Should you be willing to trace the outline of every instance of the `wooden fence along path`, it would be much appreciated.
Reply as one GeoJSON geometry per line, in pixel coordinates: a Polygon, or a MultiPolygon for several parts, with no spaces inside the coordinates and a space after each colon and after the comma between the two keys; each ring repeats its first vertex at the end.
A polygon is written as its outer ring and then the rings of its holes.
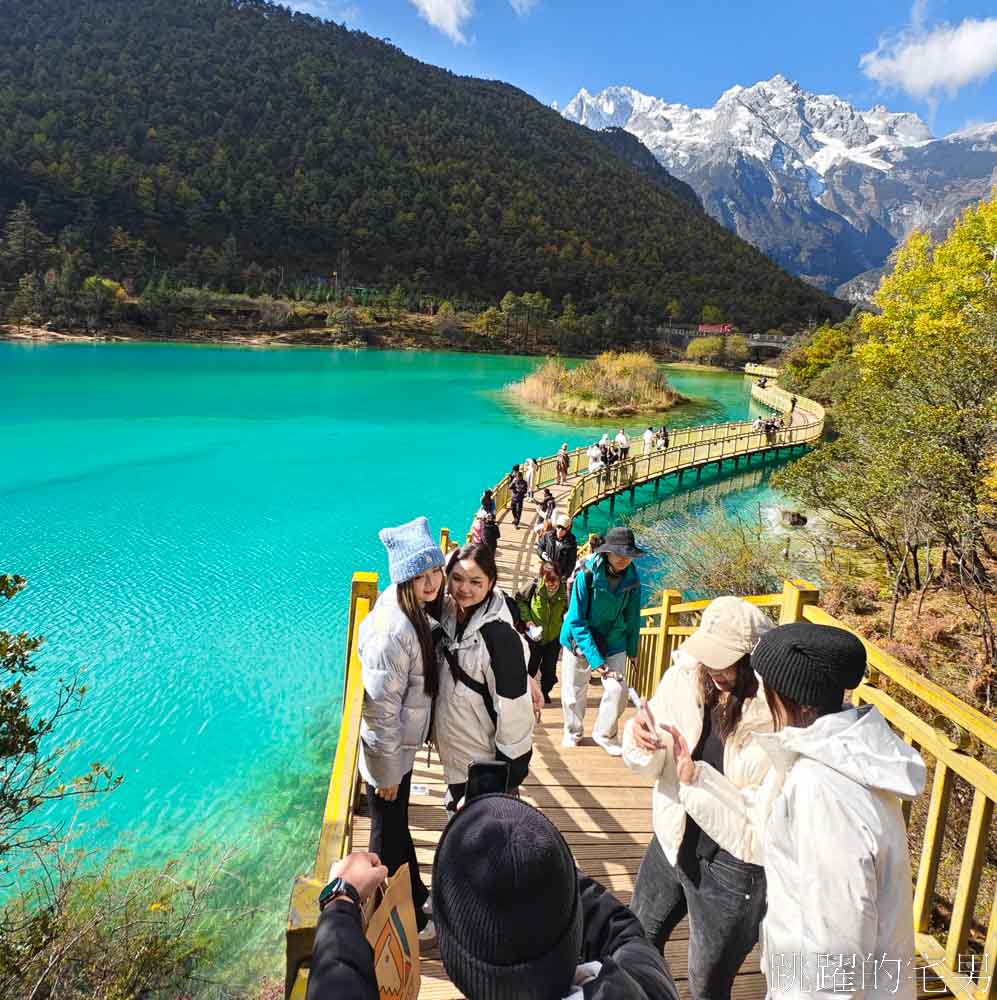
{"type": "MultiPolygon", "coordinates": [[[[994,1000],[993,964],[997,954],[997,915],[993,895],[979,892],[994,803],[997,799],[997,775],[985,759],[997,750],[996,723],[868,642],[870,677],[854,694],[855,702],[871,702],[923,754],[933,772],[926,807],[909,816],[913,838],[921,841],[920,860],[911,858],[916,872],[914,919],[920,963],[931,967],[921,991],[935,996],[950,992],[970,1000],[994,1000]],[[954,843],[949,808],[954,788],[973,802],[964,847],[954,843]],[[952,899],[936,898],[936,882],[943,866],[958,880],[952,899]]],[[[522,790],[524,800],[543,810],[564,834],[582,870],[601,881],[623,901],[629,901],[640,861],[651,837],[650,781],[632,775],[621,761],[610,757],[587,737],[577,749],[561,748],[562,715],[556,689],[553,704],[545,708],[536,730],[531,770],[522,790]]],[[[342,719],[314,870],[295,881],[288,920],[286,990],[296,1000],[304,1000],[310,951],[317,918],[317,897],[333,860],[368,843],[369,829],[356,768],[363,692],[356,631],[377,597],[377,574],[356,573],[352,587],[342,719]]],[[[635,457],[603,474],[588,474],[583,450],[572,452],[569,484],[556,487],[553,457],[542,460],[537,485],[550,485],[560,509],[577,515],[593,505],[668,475],[683,476],[712,464],[750,462],[753,455],[814,443],[823,431],[824,412],[818,403],[800,398],[791,426],[771,437],[754,431],[746,422],[673,431],[669,450],[642,454],[642,441],[634,442],[635,457]]],[[[644,609],[638,665],[628,681],[646,697],[654,691],[673,651],[694,628],[705,602],[683,602],[678,592],[664,592],[661,606],[644,609]]],[[[410,823],[426,881],[446,816],[442,803],[445,786],[438,760],[420,755],[413,776],[410,823]]],[[[534,505],[527,503],[519,530],[512,526],[507,476],[495,489],[502,535],[498,555],[501,587],[513,593],[535,575],[534,505]]],[[[771,610],[781,624],[803,620],[846,627],[819,608],[819,592],[805,581],[786,581],[782,593],[747,597],[753,603],[771,610]]],[[[432,949],[423,956],[421,998],[459,998],[432,949]]],[[[763,997],[767,990],[756,947],[736,980],[734,994],[740,1000],[763,997]]],[[[683,996],[687,997],[687,923],[683,920],[665,951],[683,996]]],[[[791,396],[776,386],[753,385],[752,396],[771,408],[788,413],[791,396]]],[[[591,728],[599,687],[592,687],[588,724],[591,728]]]]}

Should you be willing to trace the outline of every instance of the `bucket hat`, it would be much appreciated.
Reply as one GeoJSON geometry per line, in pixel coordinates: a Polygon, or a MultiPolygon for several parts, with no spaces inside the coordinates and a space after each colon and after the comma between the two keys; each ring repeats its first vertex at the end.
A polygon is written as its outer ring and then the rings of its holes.
{"type": "Polygon", "coordinates": [[[613,527],[606,533],[603,544],[596,550],[596,554],[605,553],[612,553],[623,557],[636,558],[646,554],[645,550],[638,548],[633,531],[624,527],[613,527]]]}

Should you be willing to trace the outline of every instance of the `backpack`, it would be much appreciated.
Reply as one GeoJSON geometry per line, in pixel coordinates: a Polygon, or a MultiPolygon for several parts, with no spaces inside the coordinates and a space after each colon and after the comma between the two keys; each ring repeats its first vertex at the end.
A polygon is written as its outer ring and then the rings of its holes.
{"type": "MultiPolygon", "coordinates": [[[[594,574],[591,568],[586,566],[584,571],[587,587],[587,598],[584,618],[588,621],[591,615],[594,586],[594,574]]],[[[590,630],[597,646],[602,654],[606,655],[606,639],[599,633],[592,629],[590,624],[590,630]]],[[[577,568],[572,574],[568,585],[569,605],[571,598],[574,582],[578,574],[577,568]]],[[[577,644],[572,643],[572,651],[577,657],[579,654],[577,644]]]]}
{"type": "Polygon", "coordinates": [[[568,579],[567,584],[567,589],[569,604],[571,600],[575,581],[580,572],[584,573],[588,589],[585,617],[587,621],[591,613],[593,591],[594,589],[594,574],[591,568],[585,566],[584,570],[577,566],[568,579]]]}

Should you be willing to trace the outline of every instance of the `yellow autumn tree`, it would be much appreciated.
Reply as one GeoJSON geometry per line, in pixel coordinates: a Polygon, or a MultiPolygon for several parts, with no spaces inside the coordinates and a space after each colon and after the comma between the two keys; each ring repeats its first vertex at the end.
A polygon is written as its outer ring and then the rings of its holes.
{"type": "Polygon", "coordinates": [[[997,666],[996,610],[991,609],[995,587],[986,566],[995,527],[988,476],[997,441],[997,191],[993,198],[967,210],[944,241],[935,244],[926,234],[914,233],[898,254],[893,272],[884,279],[875,300],[881,313],[862,318],[868,341],[854,349],[859,374],[855,385],[833,413],[841,437],[792,466],[781,478],[783,487],[818,507],[828,509],[864,533],[880,550],[896,596],[919,585],[933,572],[928,553],[946,552],[965,599],[978,614],[987,661],[997,666]]]}

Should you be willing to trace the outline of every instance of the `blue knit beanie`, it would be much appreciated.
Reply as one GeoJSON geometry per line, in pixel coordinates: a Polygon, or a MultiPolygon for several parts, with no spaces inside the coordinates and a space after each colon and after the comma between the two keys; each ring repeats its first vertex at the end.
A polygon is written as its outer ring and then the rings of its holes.
{"type": "Polygon", "coordinates": [[[399,584],[412,579],[435,567],[444,567],[445,559],[441,548],[430,533],[428,520],[424,517],[419,517],[407,523],[393,528],[383,528],[378,535],[388,552],[390,577],[393,584],[399,584]]]}

